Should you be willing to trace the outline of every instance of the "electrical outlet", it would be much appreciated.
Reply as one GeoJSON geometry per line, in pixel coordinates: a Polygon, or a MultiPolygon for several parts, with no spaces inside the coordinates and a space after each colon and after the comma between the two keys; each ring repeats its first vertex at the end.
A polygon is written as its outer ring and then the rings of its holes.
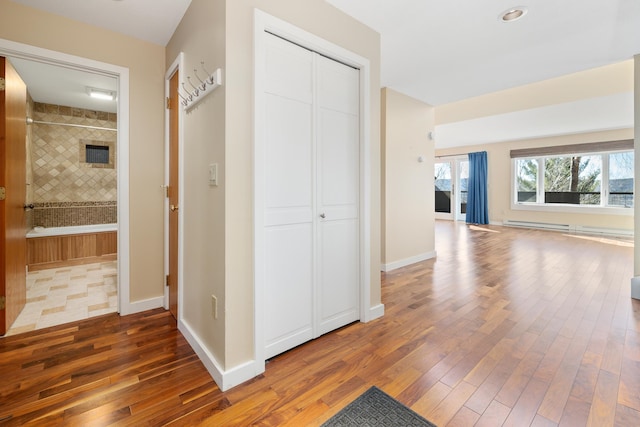
{"type": "Polygon", "coordinates": [[[214,319],[216,319],[218,318],[217,307],[217,298],[216,296],[212,294],[211,296],[212,298],[212,312],[214,319]]]}

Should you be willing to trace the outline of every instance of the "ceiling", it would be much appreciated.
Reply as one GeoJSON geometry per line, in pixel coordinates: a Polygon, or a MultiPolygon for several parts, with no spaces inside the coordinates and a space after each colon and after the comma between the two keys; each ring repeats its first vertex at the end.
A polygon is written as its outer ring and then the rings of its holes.
{"type": "Polygon", "coordinates": [[[94,111],[102,111],[114,113],[117,111],[117,97],[113,101],[91,98],[88,93],[88,88],[93,88],[111,92],[117,92],[117,78],[74,69],[23,59],[9,57],[10,61],[27,86],[30,96],[37,102],[81,108],[94,111]]]}
{"type": "MultiPolygon", "coordinates": [[[[18,3],[117,32],[162,46],[166,46],[192,0],[34,0],[12,0],[18,3]]],[[[107,101],[88,97],[87,87],[116,92],[117,82],[115,78],[68,68],[16,58],[9,58],[29,88],[29,93],[35,101],[99,111],[116,112],[117,108],[116,100],[107,101]]]]}
{"type": "Polygon", "coordinates": [[[560,0],[549,1],[527,0],[459,0],[453,1],[429,0],[325,0],[337,7],[380,33],[382,62],[381,81],[383,87],[388,87],[435,106],[630,59],[640,52],[640,0],[560,0]],[[518,21],[504,23],[499,19],[500,13],[523,4],[529,11],[518,21]]]}
{"type": "MultiPolygon", "coordinates": [[[[381,85],[436,106],[630,59],[640,52],[640,0],[568,0],[543,2],[527,0],[393,0],[325,0],[381,34],[381,85]],[[520,20],[508,23],[500,22],[500,13],[522,5],[527,8],[527,14],[520,20]]],[[[601,105],[611,106],[605,115],[583,103],[571,103],[438,126],[435,131],[437,148],[616,128],[633,127],[633,101],[629,96],[604,98],[601,105]],[[576,114],[577,110],[586,112],[580,119],[576,114]]],[[[192,0],[13,0],[13,1],[165,46],[192,0]]],[[[33,98],[44,97],[34,84],[28,81],[33,98]]],[[[43,72],[51,79],[56,73],[34,70],[34,79],[43,72]]],[[[84,94],[88,82],[81,85],[84,94]]]]}
{"type": "Polygon", "coordinates": [[[18,3],[116,32],[163,46],[166,46],[190,4],[192,0],[52,0],[12,0],[18,3]]]}

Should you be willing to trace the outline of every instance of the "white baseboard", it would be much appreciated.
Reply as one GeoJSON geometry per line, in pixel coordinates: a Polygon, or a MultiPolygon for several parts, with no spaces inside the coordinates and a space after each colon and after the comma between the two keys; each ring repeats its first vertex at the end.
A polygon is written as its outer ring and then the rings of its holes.
{"type": "Polygon", "coordinates": [[[377,305],[369,308],[366,318],[362,321],[365,323],[376,319],[384,316],[384,304],[379,304],[377,305]]]}
{"type": "Polygon", "coordinates": [[[640,300],[640,276],[636,276],[631,279],[631,298],[636,299],[640,300]]]}
{"type": "Polygon", "coordinates": [[[207,370],[220,389],[224,392],[264,372],[264,363],[258,363],[252,360],[225,371],[221,366],[213,355],[203,344],[197,335],[187,323],[182,320],[178,322],[178,328],[204,365],[207,370]]]}
{"type": "Polygon", "coordinates": [[[599,235],[617,237],[633,237],[635,232],[631,229],[621,229],[606,227],[601,227],[572,224],[562,224],[527,221],[519,221],[505,219],[500,225],[515,227],[536,229],[540,229],[570,233],[593,235],[599,235]]]}
{"type": "Polygon", "coordinates": [[[131,302],[122,302],[119,308],[119,312],[121,316],[137,313],[154,309],[164,307],[164,296],[160,297],[152,298],[149,299],[131,302]]]}
{"type": "Polygon", "coordinates": [[[436,251],[433,251],[418,255],[404,259],[381,265],[381,271],[387,272],[403,267],[419,262],[430,259],[435,258],[437,254],[436,251]]]}

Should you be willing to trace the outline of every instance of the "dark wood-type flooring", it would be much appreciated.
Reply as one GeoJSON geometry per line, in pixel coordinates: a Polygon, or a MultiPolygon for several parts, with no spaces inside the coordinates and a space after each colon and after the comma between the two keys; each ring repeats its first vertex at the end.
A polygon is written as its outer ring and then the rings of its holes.
{"type": "Polygon", "coordinates": [[[272,359],[263,375],[222,394],[179,332],[169,312],[156,310],[126,317],[111,315],[0,339],[0,420],[2,426],[29,424],[77,426],[123,425],[301,426],[321,424],[373,384],[440,426],[640,426],[640,301],[630,300],[630,279],[633,274],[633,247],[621,240],[491,226],[476,227],[440,221],[436,222],[437,258],[382,275],[385,316],[367,324],[355,323],[272,359]]]}

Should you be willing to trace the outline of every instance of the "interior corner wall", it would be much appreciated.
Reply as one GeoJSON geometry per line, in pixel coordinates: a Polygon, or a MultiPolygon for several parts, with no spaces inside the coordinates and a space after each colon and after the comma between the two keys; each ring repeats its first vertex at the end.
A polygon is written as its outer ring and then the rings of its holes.
{"type": "Polygon", "coordinates": [[[384,172],[383,179],[384,216],[383,254],[382,269],[387,271],[435,256],[435,239],[434,235],[435,211],[433,190],[434,180],[434,142],[427,137],[434,127],[434,108],[422,102],[385,87],[382,97],[384,101],[382,123],[382,136],[384,172]]]}
{"type": "Polygon", "coordinates": [[[8,0],[0,0],[0,38],[28,45],[128,68],[130,88],[129,123],[129,143],[130,179],[129,185],[130,231],[130,303],[161,298],[164,294],[163,253],[163,192],[161,188],[164,173],[163,150],[159,149],[164,133],[164,47],[25,6],[8,0]]]}

